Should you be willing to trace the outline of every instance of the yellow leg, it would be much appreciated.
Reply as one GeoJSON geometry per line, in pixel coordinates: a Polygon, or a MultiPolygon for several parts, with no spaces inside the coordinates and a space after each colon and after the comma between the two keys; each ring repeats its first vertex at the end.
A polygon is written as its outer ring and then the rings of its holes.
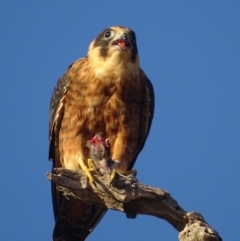
{"type": "MultiPolygon", "coordinates": [[[[137,170],[135,169],[131,169],[133,170],[130,170],[120,174],[121,175],[125,176],[132,175],[133,175],[135,178],[137,174],[137,170]]],[[[113,169],[110,177],[112,181],[115,177],[117,172],[116,169],[113,169]]]]}
{"type": "Polygon", "coordinates": [[[88,170],[91,171],[96,171],[96,167],[93,162],[92,159],[89,158],[87,161],[88,163],[88,170]]]}
{"type": "Polygon", "coordinates": [[[88,168],[82,160],[81,158],[78,162],[81,168],[86,174],[89,179],[90,182],[93,182],[94,181],[92,176],[88,168]]]}
{"type": "Polygon", "coordinates": [[[112,171],[111,176],[110,177],[112,181],[115,177],[116,175],[116,170],[115,167],[112,171]]]}

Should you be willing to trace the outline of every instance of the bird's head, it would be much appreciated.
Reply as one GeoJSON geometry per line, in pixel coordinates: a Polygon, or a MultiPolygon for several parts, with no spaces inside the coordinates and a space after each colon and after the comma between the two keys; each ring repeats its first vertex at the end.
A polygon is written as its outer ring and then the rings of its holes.
{"type": "Polygon", "coordinates": [[[121,65],[120,67],[124,69],[130,69],[134,68],[139,67],[139,61],[137,45],[135,32],[129,28],[125,27],[118,26],[114,26],[106,29],[101,32],[92,42],[89,47],[88,58],[94,63],[95,67],[103,68],[105,65],[116,70],[117,66],[121,65]]]}

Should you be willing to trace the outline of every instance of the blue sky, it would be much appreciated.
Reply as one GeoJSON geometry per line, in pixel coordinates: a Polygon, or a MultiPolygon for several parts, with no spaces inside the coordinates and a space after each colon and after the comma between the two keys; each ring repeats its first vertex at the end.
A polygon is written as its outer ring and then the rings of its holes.
{"type": "MultiPolygon", "coordinates": [[[[1,77],[0,100],[1,119],[0,120],[1,180],[0,211],[0,235],[2,240],[50,240],[54,223],[51,203],[50,184],[45,175],[51,168],[51,164],[48,160],[48,121],[50,97],[57,80],[63,73],[71,62],[86,55],[89,44],[103,28],[114,25],[124,25],[134,29],[137,35],[138,45],[142,67],[154,85],[156,100],[155,115],[150,135],[144,149],[135,164],[140,182],[167,189],[185,210],[200,212],[205,218],[220,234],[224,240],[240,240],[239,228],[240,178],[240,107],[240,36],[239,32],[240,20],[240,1],[209,0],[195,1],[137,1],[124,0],[118,1],[16,1],[0,0],[0,54],[1,77]]],[[[138,216],[136,220],[128,220],[123,213],[109,211],[90,237],[88,241],[103,240],[177,240],[178,233],[165,221],[153,217],[138,216]]]]}

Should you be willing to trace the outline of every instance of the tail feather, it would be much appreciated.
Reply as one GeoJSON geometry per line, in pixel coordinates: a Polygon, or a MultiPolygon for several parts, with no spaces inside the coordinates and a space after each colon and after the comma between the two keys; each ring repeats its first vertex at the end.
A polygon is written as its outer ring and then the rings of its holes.
{"type": "Polygon", "coordinates": [[[68,200],[59,192],[54,188],[54,189],[53,201],[55,220],[55,225],[53,233],[53,241],[84,241],[104,215],[106,213],[107,209],[97,206],[89,204],[85,204],[72,200],[68,200]]]}

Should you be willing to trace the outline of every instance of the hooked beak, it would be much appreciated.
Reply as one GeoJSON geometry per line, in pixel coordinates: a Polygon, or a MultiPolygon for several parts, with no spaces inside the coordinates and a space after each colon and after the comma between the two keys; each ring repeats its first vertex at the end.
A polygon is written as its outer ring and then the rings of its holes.
{"type": "Polygon", "coordinates": [[[117,45],[122,49],[131,48],[132,46],[130,40],[129,42],[129,38],[127,34],[125,33],[124,32],[121,36],[112,42],[112,45],[117,45]]]}

